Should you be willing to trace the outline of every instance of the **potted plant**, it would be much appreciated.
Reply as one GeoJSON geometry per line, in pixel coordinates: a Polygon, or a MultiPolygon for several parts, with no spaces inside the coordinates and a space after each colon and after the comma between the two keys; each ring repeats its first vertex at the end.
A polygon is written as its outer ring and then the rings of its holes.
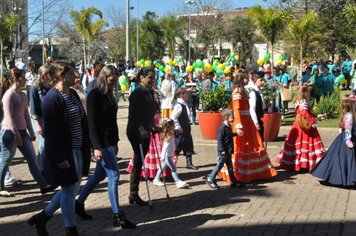
{"type": "Polygon", "coordinates": [[[231,99],[228,91],[226,91],[222,86],[218,86],[215,90],[211,90],[203,93],[201,95],[202,102],[204,106],[204,110],[198,113],[199,124],[202,136],[205,139],[210,139],[217,140],[217,132],[222,122],[222,120],[220,112],[222,109],[230,107],[231,103],[231,99]]]}
{"type": "Polygon", "coordinates": [[[267,113],[265,113],[263,117],[264,127],[264,140],[267,142],[271,141],[275,141],[277,139],[280,128],[281,121],[281,117],[282,115],[278,112],[272,112],[273,106],[273,104],[277,95],[277,92],[272,88],[271,87],[268,82],[265,82],[263,89],[261,90],[263,98],[267,107],[267,113]]]}

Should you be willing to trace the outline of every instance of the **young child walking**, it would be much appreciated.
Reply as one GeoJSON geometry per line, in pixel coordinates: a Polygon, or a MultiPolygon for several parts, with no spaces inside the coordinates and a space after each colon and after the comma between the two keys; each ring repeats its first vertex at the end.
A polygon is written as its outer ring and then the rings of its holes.
{"type": "Polygon", "coordinates": [[[211,188],[215,189],[219,188],[215,180],[216,176],[225,164],[226,164],[231,181],[231,187],[243,187],[244,184],[239,183],[236,179],[234,174],[231,156],[234,152],[234,147],[233,136],[240,136],[244,135],[242,129],[237,129],[237,133],[233,133],[231,126],[234,120],[233,110],[229,109],[224,109],[221,113],[223,122],[218,131],[218,162],[212,172],[207,179],[207,183],[211,188]]]}
{"type": "Polygon", "coordinates": [[[153,181],[153,184],[157,186],[163,186],[164,184],[160,181],[161,171],[164,171],[167,166],[171,169],[171,173],[174,180],[177,188],[182,188],[188,186],[188,184],[184,181],[180,180],[178,176],[176,171],[176,167],[172,159],[175,154],[175,141],[174,137],[175,127],[175,122],[171,119],[166,119],[162,121],[162,126],[161,141],[163,145],[160,159],[163,164],[161,169],[159,169],[153,181]]]}
{"type": "Polygon", "coordinates": [[[354,186],[356,182],[356,165],[354,144],[355,138],[354,134],[355,128],[355,121],[356,117],[353,99],[348,95],[344,95],[341,102],[341,108],[339,126],[341,130],[340,134],[337,136],[324,156],[313,169],[310,173],[314,176],[322,179],[332,185],[343,186],[354,186]]]}

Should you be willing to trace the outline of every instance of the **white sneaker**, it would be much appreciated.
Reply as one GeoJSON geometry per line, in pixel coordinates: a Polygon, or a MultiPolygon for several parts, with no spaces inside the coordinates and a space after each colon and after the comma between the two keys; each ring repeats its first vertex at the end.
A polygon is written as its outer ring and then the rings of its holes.
{"type": "Polygon", "coordinates": [[[189,186],[189,184],[184,181],[180,180],[176,183],[176,186],[178,189],[183,188],[187,186],[189,186]]]}
{"type": "Polygon", "coordinates": [[[160,180],[153,180],[153,185],[161,187],[162,186],[164,186],[164,182],[163,184],[160,180]]]}
{"type": "Polygon", "coordinates": [[[5,182],[5,186],[15,186],[23,184],[21,183],[21,179],[17,179],[13,177],[12,177],[8,179],[5,179],[4,184],[5,182]]]}

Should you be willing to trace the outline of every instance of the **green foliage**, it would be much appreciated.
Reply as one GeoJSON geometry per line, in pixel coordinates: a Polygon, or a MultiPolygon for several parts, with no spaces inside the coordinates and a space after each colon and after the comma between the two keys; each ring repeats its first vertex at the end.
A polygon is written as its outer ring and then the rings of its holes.
{"type": "Polygon", "coordinates": [[[229,107],[231,103],[231,99],[228,91],[225,90],[222,86],[218,86],[215,90],[213,90],[206,92],[201,95],[201,99],[205,105],[205,111],[216,112],[229,107]]]}
{"type": "Polygon", "coordinates": [[[330,118],[335,118],[339,117],[340,109],[340,96],[341,92],[340,89],[335,89],[335,90],[331,95],[327,96],[322,96],[319,102],[314,105],[312,112],[317,115],[321,114],[325,114],[330,118]]]}
{"type": "Polygon", "coordinates": [[[164,54],[164,45],[163,40],[162,40],[164,36],[163,31],[160,26],[156,20],[157,16],[154,12],[148,11],[143,17],[141,24],[140,47],[140,57],[143,58],[147,58],[151,59],[162,58],[164,54]]]}
{"type": "Polygon", "coordinates": [[[262,95],[264,100],[266,104],[274,100],[277,96],[277,92],[272,90],[267,82],[266,83],[265,81],[264,86],[261,90],[262,95]]]}
{"type": "Polygon", "coordinates": [[[276,7],[272,8],[264,8],[259,5],[255,5],[257,6],[251,7],[248,11],[248,13],[251,18],[264,36],[272,45],[276,42],[277,38],[284,30],[290,18],[290,11],[288,10],[283,11],[276,7]]]}
{"type": "Polygon", "coordinates": [[[182,18],[178,18],[173,16],[169,16],[164,18],[160,21],[160,26],[162,27],[163,31],[164,39],[164,43],[167,45],[169,57],[174,59],[175,55],[175,50],[177,43],[178,45],[178,40],[176,39],[184,37],[185,32],[184,27],[186,23],[186,19],[181,17],[182,18]]]}

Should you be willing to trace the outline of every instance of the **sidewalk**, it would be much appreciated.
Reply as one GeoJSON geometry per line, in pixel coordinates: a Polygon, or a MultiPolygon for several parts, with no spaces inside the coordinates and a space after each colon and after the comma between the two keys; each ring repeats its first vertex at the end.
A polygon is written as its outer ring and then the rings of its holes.
{"type": "MultiPolygon", "coordinates": [[[[111,211],[107,191],[107,180],[103,181],[89,197],[86,203],[87,212],[95,218],[91,221],[82,221],[77,216],[78,230],[83,236],[106,235],[229,235],[250,236],[269,235],[286,235],[290,236],[305,235],[315,236],[328,235],[356,235],[356,193],[351,190],[320,185],[319,181],[307,173],[297,174],[278,170],[278,176],[268,181],[258,181],[244,189],[231,189],[223,182],[219,182],[221,189],[213,190],[206,185],[203,177],[210,173],[216,162],[216,141],[202,140],[198,126],[192,126],[192,132],[195,145],[195,151],[199,154],[194,156],[194,163],[200,167],[197,171],[184,169],[185,161],[182,156],[177,163],[178,173],[183,180],[188,181],[190,185],[190,189],[177,189],[172,179],[168,179],[168,191],[171,199],[167,200],[164,187],[158,187],[149,183],[150,193],[153,200],[153,212],[147,207],[140,207],[128,204],[129,186],[129,176],[125,171],[132,154],[132,150],[125,134],[127,119],[127,103],[120,103],[118,114],[118,120],[120,136],[119,151],[119,156],[123,158],[119,163],[121,171],[119,191],[120,203],[128,218],[134,222],[138,223],[138,228],[132,231],[112,228],[111,211]]],[[[0,229],[1,235],[35,235],[35,228],[27,225],[26,220],[45,206],[51,195],[41,195],[35,183],[31,177],[26,164],[18,151],[10,169],[13,175],[24,180],[24,185],[8,189],[17,195],[13,198],[0,198],[0,229]]],[[[64,235],[63,221],[59,211],[48,224],[49,235],[64,235]]],[[[282,126],[279,141],[268,143],[268,152],[272,161],[278,153],[283,142],[282,136],[287,134],[289,129],[282,126]]],[[[338,129],[319,129],[325,146],[328,147],[338,133],[338,129]]],[[[145,184],[143,181],[140,185],[140,195],[147,200],[145,184]]],[[[93,171],[95,166],[93,162],[91,166],[93,171]]]]}

